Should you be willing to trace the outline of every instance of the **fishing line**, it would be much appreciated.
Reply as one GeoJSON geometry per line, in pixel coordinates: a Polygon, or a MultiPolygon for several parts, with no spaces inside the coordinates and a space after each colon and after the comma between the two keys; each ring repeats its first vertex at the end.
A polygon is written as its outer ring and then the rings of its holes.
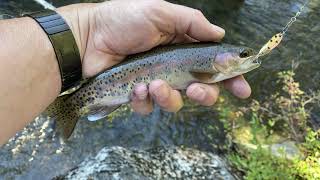
{"type": "Polygon", "coordinates": [[[306,0],[305,2],[300,8],[296,14],[292,17],[291,18],[290,20],[283,29],[282,32],[283,36],[285,34],[292,25],[295,21],[296,22],[297,19],[300,15],[306,6],[309,2],[309,0],[306,0]]]}
{"type": "Polygon", "coordinates": [[[256,58],[260,58],[258,57],[264,56],[269,53],[280,44],[283,38],[283,37],[291,26],[296,22],[298,17],[300,16],[302,12],[309,2],[309,0],[306,0],[303,5],[299,8],[298,12],[294,15],[284,27],[280,33],[278,33],[271,38],[260,50],[259,53],[254,57],[256,58]]]}

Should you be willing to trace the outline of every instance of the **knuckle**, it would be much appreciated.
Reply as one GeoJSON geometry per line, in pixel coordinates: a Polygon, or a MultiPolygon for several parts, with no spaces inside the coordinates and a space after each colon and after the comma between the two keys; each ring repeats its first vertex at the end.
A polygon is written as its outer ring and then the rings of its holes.
{"type": "Polygon", "coordinates": [[[159,84],[158,84],[154,86],[150,86],[150,93],[157,102],[161,104],[165,104],[169,99],[170,97],[170,87],[165,84],[161,84],[163,83],[159,84]]]}
{"type": "Polygon", "coordinates": [[[193,11],[194,15],[194,16],[199,17],[204,17],[203,13],[201,13],[203,12],[197,9],[194,9],[194,13],[193,11]]]}
{"type": "Polygon", "coordinates": [[[147,0],[142,3],[145,8],[145,11],[149,13],[151,13],[151,12],[159,9],[159,7],[161,7],[162,2],[163,4],[163,0],[147,0]]]}
{"type": "Polygon", "coordinates": [[[136,97],[140,100],[143,100],[147,98],[148,94],[148,90],[146,86],[147,85],[141,84],[139,84],[135,86],[134,91],[135,92],[133,92],[136,97]]]}

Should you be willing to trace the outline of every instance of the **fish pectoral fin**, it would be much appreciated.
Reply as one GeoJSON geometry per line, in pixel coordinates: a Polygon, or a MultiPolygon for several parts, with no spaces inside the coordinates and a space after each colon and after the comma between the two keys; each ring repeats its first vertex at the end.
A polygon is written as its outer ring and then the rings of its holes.
{"type": "Polygon", "coordinates": [[[114,106],[105,106],[93,108],[91,109],[90,107],[90,111],[94,111],[92,112],[90,112],[90,113],[87,117],[88,120],[91,121],[97,121],[106,117],[111,113],[121,106],[122,105],[118,105],[114,106]]]}
{"type": "Polygon", "coordinates": [[[201,82],[206,83],[211,83],[211,82],[215,75],[212,73],[196,72],[190,72],[193,77],[201,82]]]}

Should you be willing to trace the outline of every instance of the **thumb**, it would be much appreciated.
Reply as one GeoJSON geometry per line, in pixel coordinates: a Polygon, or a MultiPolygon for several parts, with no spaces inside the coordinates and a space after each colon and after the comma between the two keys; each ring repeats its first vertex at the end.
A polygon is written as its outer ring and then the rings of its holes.
{"type": "Polygon", "coordinates": [[[124,56],[115,54],[111,54],[99,51],[95,51],[91,53],[86,53],[84,59],[82,63],[82,67],[83,73],[84,78],[87,78],[92,77],[96,75],[110,67],[111,67],[120,62],[126,57],[124,56]]]}
{"type": "Polygon", "coordinates": [[[210,23],[203,14],[200,10],[193,9],[188,7],[174,4],[170,4],[171,11],[173,14],[176,27],[176,33],[179,34],[186,34],[192,38],[197,40],[200,41],[210,41],[217,42],[221,40],[224,36],[225,34],[225,30],[220,27],[210,23]]]}

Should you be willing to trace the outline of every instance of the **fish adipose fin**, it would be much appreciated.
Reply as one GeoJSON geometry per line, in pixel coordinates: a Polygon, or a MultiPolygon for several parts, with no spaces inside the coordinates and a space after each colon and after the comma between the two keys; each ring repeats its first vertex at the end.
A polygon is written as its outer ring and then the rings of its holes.
{"type": "Polygon", "coordinates": [[[122,105],[118,105],[114,106],[110,106],[110,107],[108,106],[93,108],[92,109],[90,108],[91,113],[87,116],[87,119],[90,121],[97,121],[106,117],[111,113],[121,106],[122,105]]]}
{"type": "Polygon", "coordinates": [[[46,109],[47,110],[43,113],[53,118],[56,122],[56,130],[60,136],[63,140],[67,140],[71,135],[73,131],[80,116],[78,113],[79,112],[76,106],[77,105],[72,104],[68,102],[68,95],[63,96],[59,97],[46,109]]]}

